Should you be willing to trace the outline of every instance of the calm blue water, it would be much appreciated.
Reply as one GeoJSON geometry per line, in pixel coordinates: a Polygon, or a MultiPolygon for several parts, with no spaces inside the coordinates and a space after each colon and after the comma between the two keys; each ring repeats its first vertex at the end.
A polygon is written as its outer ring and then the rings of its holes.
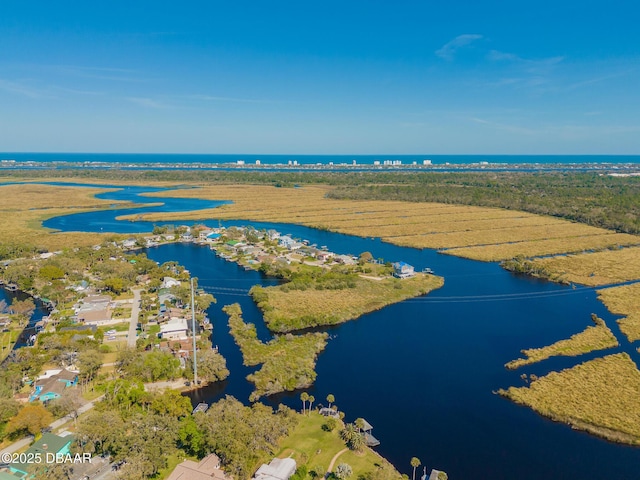
{"type": "Polygon", "coordinates": [[[610,163],[614,164],[629,163],[636,164],[640,163],[640,155],[442,155],[432,155],[428,154],[404,155],[383,154],[377,155],[272,155],[250,154],[124,154],[74,153],[39,153],[5,152],[0,154],[0,160],[14,160],[18,162],[41,162],[45,163],[60,162],[85,162],[118,163],[135,165],[152,163],[165,165],[186,164],[216,164],[235,163],[239,160],[244,160],[248,166],[258,160],[264,165],[284,164],[295,160],[301,165],[311,165],[319,163],[327,165],[331,162],[337,165],[342,163],[351,164],[355,159],[358,164],[373,165],[374,161],[399,160],[405,165],[409,165],[414,161],[421,165],[423,160],[430,159],[434,165],[455,164],[469,164],[481,162],[508,164],[565,164],[610,163]]]}
{"type": "MultiPolygon", "coordinates": [[[[16,300],[22,301],[30,297],[22,291],[8,291],[0,287],[0,301],[5,301],[8,307],[16,300]]],[[[31,327],[49,313],[44,304],[38,299],[33,299],[36,306],[36,308],[29,321],[27,327],[31,327]]],[[[34,332],[29,330],[25,330],[13,348],[19,348],[26,345],[27,336],[34,332]]]]}
{"type": "MultiPolygon", "coordinates": [[[[432,251],[404,248],[369,239],[313,230],[301,226],[252,223],[255,227],[271,227],[342,253],[369,252],[390,261],[402,260],[421,268],[429,266],[445,278],[445,286],[424,297],[403,302],[327,330],[332,337],[317,363],[318,379],[310,391],[321,404],[328,393],[333,393],[340,408],[347,412],[347,421],[362,416],[374,426],[374,434],[383,442],[377,450],[407,474],[411,456],[418,456],[427,466],[446,470],[452,479],[585,479],[605,470],[609,479],[639,479],[640,449],[615,445],[545,419],[492,393],[499,388],[523,384],[519,377],[522,372],[541,374],[553,369],[570,366],[584,359],[552,359],[532,368],[509,372],[502,365],[517,356],[522,348],[546,345],[584,329],[590,322],[590,313],[597,313],[620,337],[614,318],[597,300],[593,289],[567,287],[512,274],[491,263],[476,262],[438,254],[432,251]]],[[[249,272],[216,257],[208,248],[185,244],[173,244],[147,250],[149,257],[159,262],[174,260],[186,266],[219,301],[209,311],[214,324],[213,342],[220,348],[232,373],[227,381],[192,394],[193,401],[213,401],[226,393],[246,401],[252,388],[244,377],[254,369],[242,366],[241,354],[228,333],[227,318],[221,311],[222,306],[239,301],[246,320],[257,324],[261,339],[269,338],[260,313],[246,293],[253,284],[274,284],[256,272],[249,272]]],[[[117,211],[89,214],[81,214],[49,220],[45,225],[65,230],[110,231],[149,231],[152,226],[145,222],[116,222],[117,211]]],[[[281,394],[264,401],[273,404],[281,402],[300,409],[299,392],[281,394]]],[[[195,203],[173,203],[170,198],[161,210],[192,208],[195,203]]],[[[638,354],[624,342],[622,347],[607,352],[628,351],[638,363],[638,354]]],[[[129,194],[122,190],[118,195],[123,199],[129,194]]],[[[132,190],[129,199],[139,201],[132,190]]],[[[222,222],[226,225],[248,222],[222,222]]]]}

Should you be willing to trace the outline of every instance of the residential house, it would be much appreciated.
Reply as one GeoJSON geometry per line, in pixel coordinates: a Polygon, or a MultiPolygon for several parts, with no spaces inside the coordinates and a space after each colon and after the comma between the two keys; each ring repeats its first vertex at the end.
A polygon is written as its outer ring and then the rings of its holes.
{"type": "Polygon", "coordinates": [[[106,295],[92,295],[84,298],[83,302],[76,310],[76,318],[80,321],[86,324],[98,325],[105,325],[112,322],[111,313],[110,309],[112,300],[110,296],[106,295]]]}
{"type": "Polygon", "coordinates": [[[347,255],[334,255],[334,260],[338,263],[346,265],[354,265],[357,263],[353,256],[347,255]]]}
{"type": "Polygon", "coordinates": [[[325,262],[331,259],[333,255],[331,252],[320,251],[316,254],[316,258],[318,261],[325,262]]]}
{"type": "Polygon", "coordinates": [[[160,338],[167,340],[176,340],[183,339],[187,338],[188,327],[186,318],[181,318],[173,317],[166,323],[160,326],[161,331],[160,334],[160,338]]]}
{"type": "Polygon", "coordinates": [[[414,267],[404,262],[401,261],[393,263],[394,276],[398,278],[407,278],[411,277],[415,275],[414,267]]]}
{"type": "Polygon", "coordinates": [[[290,458],[275,458],[268,464],[263,464],[256,472],[252,480],[287,480],[296,472],[296,463],[294,459],[290,458]]]}
{"type": "Polygon", "coordinates": [[[132,249],[136,247],[136,239],[134,238],[128,238],[122,242],[122,247],[125,249],[132,249]]]}
{"type": "MultiPolygon", "coordinates": [[[[34,443],[21,457],[27,459],[40,457],[45,461],[48,455],[66,455],[70,453],[70,446],[73,440],[73,436],[60,436],[50,433],[44,433],[41,438],[34,443]]],[[[27,463],[11,463],[9,467],[15,478],[29,478],[30,471],[33,467],[33,462],[27,463]]]]}
{"type": "Polygon", "coordinates": [[[209,480],[213,479],[222,480],[230,480],[220,468],[220,460],[218,456],[214,454],[210,454],[197,463],[190,460],[185,460],[175,468],[167,480],[209,480]]]}
{"type": "Polygon", "coordinates": [[[291,236],[285,235],[279,237],[279,245],[286,248],[291,249],[292,246],[296,243],[291,236]]]}
{"type": "Polygon", "coordinates": [[[51,400],[57,399],[61,396],[65,389],[77,385],[78,378],[78,374],[65,369],[60,370],[48,370],[36,380],[34,393],[30,396],[29,401],[39,400],[45,403],[51,400]]]}
{"type": "Polygon", "coordinates": [[[168,289],[175,286],[180,286],[181,282],[175,278],[166,276],[164,278],[160,288],[163,289],[168,289]]]}

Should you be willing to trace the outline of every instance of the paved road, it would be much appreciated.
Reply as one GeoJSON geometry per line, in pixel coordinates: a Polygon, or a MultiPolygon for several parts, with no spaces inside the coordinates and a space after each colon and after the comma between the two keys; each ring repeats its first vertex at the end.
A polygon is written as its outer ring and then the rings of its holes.
{"type": "MultiPolygon", "coordinates": [[[[15,442],[4,449],[0,453],[12,453],[17,451],[30,445],[34,438],[33,436],[29,436],[15,442]]],[[[59,428],[68,422],[73,420],[73,416],[67,415],[51,423],[48,427],[54,430],[59,428]]],[[[86,412],[93,408],[95,403],[103,399],[103,395],[90,402],[86,403],[78,409],[78,415],[86,412]]]]}
{"type": "Polygon", "coordinates": [[[29,436],[15,442],[4,449],[0,451],[0,455],[6,453],[13,453],[21,449],[30,445],[34,438],[33,436],[29,436]]]}
{"type": "Polygon", "coordinates": [[[140,309],[141,293],[141,289],[133,289],[132,291],[134,295],[131,312],[130,324],[129,329],[127,341],[129,347],[136,347],[136,333],[140,309]]]}

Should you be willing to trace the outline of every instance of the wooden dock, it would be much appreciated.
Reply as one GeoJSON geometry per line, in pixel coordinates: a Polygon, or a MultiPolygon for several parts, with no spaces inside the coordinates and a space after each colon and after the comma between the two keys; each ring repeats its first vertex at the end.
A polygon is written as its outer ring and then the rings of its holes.
{"type": "Polygon", "coordinates": [[[364,434],[365,444],[370,447],[372,447],[380,445],[380,441],[374,437],[371,433],[367,432],[364,432],[364,434]]]}

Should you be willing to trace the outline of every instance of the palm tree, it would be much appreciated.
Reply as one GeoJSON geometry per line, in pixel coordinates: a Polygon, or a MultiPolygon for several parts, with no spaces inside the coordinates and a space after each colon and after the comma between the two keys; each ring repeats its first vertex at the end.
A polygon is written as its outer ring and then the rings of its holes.
{"type": "Polygon", "coordinates": [[[365,422],[363,418],[357,418],[355,421],[355,425],[358,429],[358,431],[364,430],[365,422]]]}
{"type": "Polygon", "coordinates": [[[344,428],[340,433],[341,438],[347,443],[349,443],[353,437],[354,437],[360,434],[356,431],[356,430],[355,426],[351,423],[347,424],[346,424],[344,428]]]}
{"type": "Polygon", "coordinates": [[[303,414],[306,413],[306,401],[309,400],[309,396],[307,392],[303,392],[300,397],[300,398],[303,403],[303,414]]]}
{"type": "Polygon", "coordinates": [[[357,433],[348,441],[347,445],[349,449],[361,453],[365,445],[365,439],[363,435],[364,434],[357,433]]]}
{"type": "Polygon", "coordinates": [[[335,401],[335,398],[333,394],[329,394],[326,398],[326,399],[329,404],[328,408],[331,408],[332,403],[335,401]]]}
{"type": "Polygon", "coordinates": [[[309,399],[309,413],[311,413],[312,405],[315,400],[315,397],[313,396],[309,396],[308,401],[309,399]]]}
{"type": "Polygon", "coordinates": [[[412,480],[415,480],[415,471],[417,467],[421,465],[421,461],[416,457],[412,457],[410,463],[413,468],[413,475],[412,480]]]}

